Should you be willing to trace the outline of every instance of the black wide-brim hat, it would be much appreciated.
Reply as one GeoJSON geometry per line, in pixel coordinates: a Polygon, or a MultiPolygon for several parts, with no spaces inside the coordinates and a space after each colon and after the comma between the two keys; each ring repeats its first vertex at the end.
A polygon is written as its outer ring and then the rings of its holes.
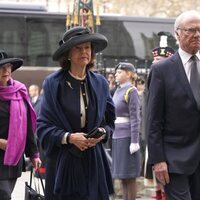
{"type": "Polygon", "coordinates": [[[12,64],[12,72],[16,70],[17,69],[22,66],[23,62],[23,60],[19,58],[9,58],[8,54],[4,51],[2,50],[0,50],[0,68],[4,65],[9,63],[12,64]]]}
{"type": "Polygon", "coordinates": [[[103,50],[107,47],[108,42],[107,38],[103,35],[98,33],[92,33],[89,28],[80,26],[77,26],[70,29],[65,32],[63,38],[59,43],[59,47],[55,52],[53,55],[53,60],[56,61],[60,59],[63,55],[73,47],[80,44],[87,42],[91,42],[94,48],[94,52],[97,53],[103,50]]]}

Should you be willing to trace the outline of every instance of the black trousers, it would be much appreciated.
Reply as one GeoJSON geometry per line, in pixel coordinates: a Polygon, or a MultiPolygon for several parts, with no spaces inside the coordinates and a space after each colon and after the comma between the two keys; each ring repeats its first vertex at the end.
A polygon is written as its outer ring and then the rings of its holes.
{"type": "Polygon", "coordinates": [[[190,177],[190,190],[192,198],[192,200],[200,200],[200,163],[197,169],[194,174],[190,177]]]}
{"type": "Polygon", "coordinates": [[[17,179],[11,179],[9,180],[0,180],[0,199],[3,200],[11,200],[11,195],[14,189],[16,182],[17,179]]]}
{"type": "Polygon", "coordinates": [[[169,200],[200,200],[200,164],[199,166],[196,170],[192,175],[174,174],[170,173],[170,183],[168,184],[164,187],[166,195],[166,199],[169,200]]]}

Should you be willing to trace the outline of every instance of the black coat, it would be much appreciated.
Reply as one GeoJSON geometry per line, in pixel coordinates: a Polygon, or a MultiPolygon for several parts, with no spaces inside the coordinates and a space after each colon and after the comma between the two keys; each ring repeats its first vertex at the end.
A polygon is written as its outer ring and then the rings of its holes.
{"type": "MultiPolygon", "coordinates": [[[[44,92],[41,107],[41,112],[38,121],[38,136],[46,155],[46,190],[45,192],[46,200],[62,200],[66,199],[71,200],[109,200],[109,193],[113,193],[112,181],[107,160],[102,144],[100,143],[86,151],[84,158],[79,158],[73,155],[69,151],[70,145],[62,145],[61,140],[65,132],[76,132],[81,131],[80,114],[80,82],[71,77],[67,71],[61,70],[47,77],[43,86],[44,92]]],[[[86,80],[89,100],[88,115],[88,124],[87,131],[89,131],[95,127],[103,126],[109,135],[113,131],[114,127],[115,113],[114,107],[106,79],[101,75],[91,72],[87,72],[87,76],[86,80]]]]}
{"type": "MultiPolygon", "coordinates": [[[[24,168],[23,163],[24,165],[24,157],[22,156],[19,162],[16,166],[5,166],[3,163],[5,151],[4,151],[0,149],[0,180],[4,180],[13,179],[17,178],[21,176],[22,169],[24,168]]],[[[10,102],[8,101],[1,101],[0,99],[0,131],[0,138],[6,139],[8,138],[9,120],[9,112],[10,102]]],[[[30,116],[28,109],[27,112],[27,134],[25,150],[25,153],[27,157],[33,156],[36,153],[38,153],[38,150],[36,144],[36,139],[34,134],[33,133],[30,116]]]]}

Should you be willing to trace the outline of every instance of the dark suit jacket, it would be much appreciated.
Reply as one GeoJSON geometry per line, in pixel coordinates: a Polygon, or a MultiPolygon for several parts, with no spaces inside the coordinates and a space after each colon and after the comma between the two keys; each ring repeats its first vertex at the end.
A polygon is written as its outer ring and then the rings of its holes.
{"type": "Polygon", "coordinates": [[[148,139],[149,159],[149,163],[154,164],[163,161],[167,161],[170,173],[190,174],[194,172],[200,160],[199,151],[200,153],[200,111],[197,106],[181,60],[179,54],[175,53],[174,55],[152,66],[152,70],[150,74],[149,93],[147,107],[147,125],[148,139]]]}
{"type": "Polygon", "coordinates": [[[34,104],[32,102],[32,105],[36,113],[37,118],[38,117],[40,112],[41,100],[42,96],[39,96],[34,104]]]}

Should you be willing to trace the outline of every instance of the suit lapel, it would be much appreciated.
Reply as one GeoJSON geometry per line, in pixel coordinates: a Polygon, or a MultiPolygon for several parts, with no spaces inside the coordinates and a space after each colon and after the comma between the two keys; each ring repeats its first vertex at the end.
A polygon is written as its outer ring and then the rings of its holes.
{"type": "Polygon", "coordinates": [[[183,89],[187,94],[192,101],[196,104],[196,102],[193,95],[188,79],[184,69],[184,67],[182,63],[181,59],[178,53],[176,52],[174,56],[172,58],[172,62],[177,63],[175,64],[174,65],[174,74],[177,78],[177,81],[179,81],[181,86],[183,87],[183,89]]]}

